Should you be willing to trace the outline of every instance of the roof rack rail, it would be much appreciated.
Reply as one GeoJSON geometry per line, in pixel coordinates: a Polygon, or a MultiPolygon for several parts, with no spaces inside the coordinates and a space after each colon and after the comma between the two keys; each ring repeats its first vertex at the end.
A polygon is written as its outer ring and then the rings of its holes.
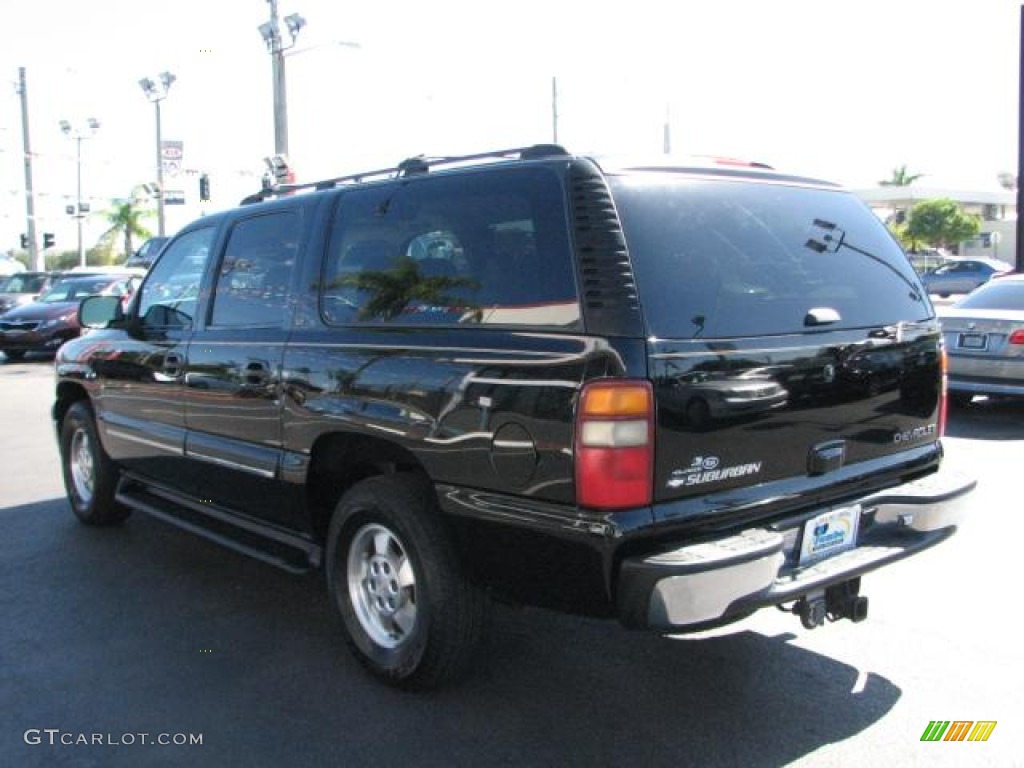
{"type": "Polygon", "coordinates": [[[460,156],[438,157],[415,156],[406,159],[393,168],[386,168],[306,183],[270,186],[248,196],[241,201],[241,205],[248,205],[301,190],[312,189],[318,191],[328,190],[344,184],[354,184],[373,179],[399,178],[428,173],[431,168],[490,159],[515,159],[526,160],[570,155],[565,148],[556,144],[536,144],[530,146],[498,150],[460,156]]]}

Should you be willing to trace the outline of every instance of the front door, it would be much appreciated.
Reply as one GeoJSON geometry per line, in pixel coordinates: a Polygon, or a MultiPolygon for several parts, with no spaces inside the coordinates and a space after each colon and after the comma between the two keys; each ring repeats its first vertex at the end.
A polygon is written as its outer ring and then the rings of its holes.
{"type": "Polygon", "coordinates": [[[217,231],[217,227],[201,227],[176,238],[147,277],[135,302],[135,316],[129,326],[129,336],[118,344],[116,355],[97,356],[95,365],[103,388],[97,403],[98,424],[105,446],[112,457],[127,468],[155,481],[173,484],[187,472],[184,459],[185,433],[183,388],[188,345],[195,323],[201,284],[217,231]]]}

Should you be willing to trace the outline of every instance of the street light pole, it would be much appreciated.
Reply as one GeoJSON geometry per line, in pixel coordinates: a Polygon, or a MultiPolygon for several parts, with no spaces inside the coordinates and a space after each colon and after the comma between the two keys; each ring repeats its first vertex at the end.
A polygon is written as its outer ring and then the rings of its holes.
{"type": "Polygon", "coordinates": [[[165,71],[160,74],[157,82],[147,77],[139,81],[140,86],[143,90],[146,96],[155,105],[156,137],[156,177],[158,189],[156,191],[158,219],[158,235],[164,237],[166,232],[165,215],[165,192],[163,182],[163,149],[161,103],[168,95],[169,89],[176,79],[172,73],[165,71]]]}
{"type": "Polygon", "coordinates": [[[269,44],[272,62],[275,154],[288,155],[288,147],[287,96],[285,72],[284,49],[282,42],[276,0],[268,0],[270,7],[270,23],[273,31],[269,44]]]}
{"type": "Polygon", "coordinates": [[[83,267],[87,266],[86,254],[83,237],[83,224],[85,216],[90,210],[88,203],[83,202],[82,193],[82,143],[85,139],[90,138],[99,130],[100,122],[94,118],[89,118],[87,122],[87,131],[80,128],[74,128],[69,121],[65,120],[60,121],[61,132],[76,142],[76,201],[74,207],[69,209],[76,219],[77,231],[77,240],[79,264],[83,267]]]}
{"type": "Polygon", "coordinates": [[[76,144],[76,208],[77,242],[79,263],[82,267],[86,266],[86,257],[83,238],[82,189],[82,165],[81,158],[82,136],[79,134],[74,137],[76,144]]]}
{"type": "Polygon", "coordinates": [[[291,14],[283,19],[291,39],[290,45],[284,45],[281,28],[281,20],[278,13],[277,0],[267,0],[270,7],[270,20],[259,26],[260,33],[271,56],[273,89],[274,129],[275,154],[284,156],[288,154],[288,132],[287,99],[285,68],[285,51],[293,47],[300,31],[306,24],[305,19],[298,14],[291,14]]]}
{"type": "Polygon", "coordinates": [[[156,145],[156,167],[158,223],[158,235],[161,237],[165,236],[165,202],[163,177],[162,134],[161,99],[155,99],[156,145]]]}

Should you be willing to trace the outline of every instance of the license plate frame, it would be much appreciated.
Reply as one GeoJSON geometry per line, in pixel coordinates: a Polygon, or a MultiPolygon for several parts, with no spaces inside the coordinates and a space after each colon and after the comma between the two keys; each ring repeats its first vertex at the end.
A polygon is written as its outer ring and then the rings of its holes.
{"type": "Polygon", "coordinates": [[[965,332],[961,332],[958,337],[957,348],[975,351],[987,351],[988,347],[988,333],[965,332]]]}
{"type": "Polygon", "coordinates": [[[856,547],[857,543],[862,507],[859,504],[829,509],[816,515],[804,523],[802,532],[798,565],[803,566],[810,565],[856,547]]]}

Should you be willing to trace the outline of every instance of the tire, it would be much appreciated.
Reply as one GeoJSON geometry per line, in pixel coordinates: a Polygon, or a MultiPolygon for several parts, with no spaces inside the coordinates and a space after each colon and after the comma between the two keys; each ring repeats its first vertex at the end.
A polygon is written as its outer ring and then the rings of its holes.
{"type": "Polygon", "coordinates": [[[98,437],[92,410],[86,401],[78,401],[69,408],[61,424],[60,435],[60,448],[63,477],[68,500],[75,515],[85,524],[100,527],[120,524],[131,514],[129,509],[115,501],[115,492],[119,473],[115,464],[105,452],[98,437]]]}
{"type": "Polygon", "coordinates": [[[26,350],[5,350],[4,353],[6,360],[12,362],[22,360],[26,354],[26,350]]]}
{"type": "Polygon", "coordinates": [[[426,690],[454,682],[467,674],[480,639],[487,607],[486,597],[461,574],[455,552],[440,522],[432,485],[422,477],[400,474],[369,478],[353,486],[341,499],[329,526],[325,568],[329,595],[341,617],[348,647],[363,666],[386,683],[403,689],[426,690]]]}

